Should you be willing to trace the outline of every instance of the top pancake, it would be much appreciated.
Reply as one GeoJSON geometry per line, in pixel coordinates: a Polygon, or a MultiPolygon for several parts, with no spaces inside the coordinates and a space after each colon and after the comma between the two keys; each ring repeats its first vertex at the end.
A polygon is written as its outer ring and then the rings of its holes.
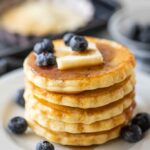
{"type": "MultiPolygon", "coordinates": [[[[94,89],[108,87],[116,83],[118,83],[122,81],[132,74],[134,66],[135,66],[135,59],[133,55],[129,52],[128,48],[114,42],[107,40],[88,37],[85,38],[90,42],[92,42],[96,43],[98,49],[99,49],[103,56],[104,60],[103,64],[95,66],[77,68],[75,69],[64,70],[64,71],[58,69],[57,66],[44,67],[40,67],[35,64],[35,61],[36,57],[34,53],[30,53],[28,57],[26,59],[24,63],[24,69],[27,79],[31,81],[36,85],[40,87],[49,91],[67,93],[75,93],[87,90],[92,90],[94,89]]],[[[64,45],[64,42],[61,40],[55,40],[53,45],[64,45]]]]}

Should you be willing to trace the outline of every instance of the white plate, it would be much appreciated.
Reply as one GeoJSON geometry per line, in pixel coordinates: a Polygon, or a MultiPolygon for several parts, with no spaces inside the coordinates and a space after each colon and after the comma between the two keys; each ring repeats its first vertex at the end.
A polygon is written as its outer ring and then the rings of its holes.
{"type": "MultiPolygon", "coordinates": [[[[18,116],[23,115],[24,109],[16,105],[13,101],[13,96],[18,88],[20,88],[24,86],[24,81],[23,74],[22,70],[18,70],[13,72],[2,77],[1,76],[0,83],[0,149],[3,150],[35,150],[35,146],[38,141],[42,139],[41,138],[35,135],[29,130],[25,135],[17,136],[11,134],[7,128],[7,123],[9,119],[13,116],[20,115],[18,116]]],[[[68,147],[62,146],[55,144],[55,150],[149,150],[150,148],[150,134],[146,132],[145,138],[139,142],[135,144],[131,144],[127,143],[122,140],[115,140],[106,144],[101,146],[85,147],[68,147]]],[[[148,112],[150,113],[150,92],[149,88],[150,82],[150,78],[148,75],[141,73],[137,73],[137,87],[136,92],[139,96],[137,98],[137,111],[141,111],[148,112]]]]}

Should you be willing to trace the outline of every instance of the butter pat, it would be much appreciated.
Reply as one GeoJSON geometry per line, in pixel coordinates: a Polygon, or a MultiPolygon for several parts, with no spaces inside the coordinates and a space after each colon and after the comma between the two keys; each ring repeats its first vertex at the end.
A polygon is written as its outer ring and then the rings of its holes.
{"type": "Polygon", "coordinates": [[[58,68],[58,69],[63,70],[77,68],[82,67],[86,66],[84,67],[90,66],[99,65],[103,63],[103,59],[102,55],[94,43],[88,43],[88,49],[84,51],[80,52],[78,52],[72,51],[70,47],[60,45],[55,47],[55,52],[56,50],[55,56],[56,54],[56,60],[58,68]]]}

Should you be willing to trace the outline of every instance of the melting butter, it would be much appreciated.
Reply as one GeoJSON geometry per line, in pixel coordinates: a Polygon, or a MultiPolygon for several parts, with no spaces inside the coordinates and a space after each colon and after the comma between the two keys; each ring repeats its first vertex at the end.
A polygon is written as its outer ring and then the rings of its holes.
{"type": "Polygon", "coordinates": [[[103,62],[103,57],[101,53],[94,43],[89,43],[88,45],[88,49],[84,51],[80,52],[76,52],[71,50],[71,48],[64,45],[61,45],[55,46],[55,51],[56,58],[58,69],[63,70],[76,68],[83,67],[98,65],[102,64],[103,62]]]}

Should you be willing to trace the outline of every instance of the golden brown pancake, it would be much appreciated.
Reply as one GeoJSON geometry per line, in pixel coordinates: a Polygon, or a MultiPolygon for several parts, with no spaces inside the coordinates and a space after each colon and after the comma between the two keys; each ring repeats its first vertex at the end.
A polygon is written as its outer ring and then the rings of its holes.
{"type": "MultiPolygon", "coordinates": [[[[135,66],[135,61],[134,57],[131,52],[129,52],[128,48],[114,42],[107,40],[100,39],[88,37],[86,38],[89,42],[93,42],[95,43],[102,54],[104,60],[103,64],[95,66],[76,68],[78,69],[73,69],[65,70],[63,71],[58,69],[57,66],[44,67],[40,67],[35,64],[36,55],[33,52],[29,54],[24,63],[24,71],[27,79],[31,81],[37,86],[46,90],[55,92],[70,93],[75,93],[83,91],[96,89],[99,88],[103,88],[111,86],[124,80],[131,75],[135,66]]],[[[63,40],[56,40],[55,42],[54,40],[54,45],[58,45],[63,46],[64,44],[63,40]]]]}
{"type": "Polygon", "coordinates": [[[116,138],[119,137],[120,133],[120,131],[123,125],[119,126],[108,131],[93,133],[85,133],[75,134],[64,132],[59,132],[53,131],[43,127],[44,126],[39,125],[36,121],[32,120],[29,116],[26,116],[26,118],[28,122],[29,125],[36,134],[47,139],[48,141],[58,143],[64,145],[82,146],[87,146],[97,144],[101,144],[106,143],[106,142],[116,138]]]}
{"type": "Polygon", "coordinates": [[[32,107],[33,109],[34,110],[38,112],[41,111],[49,118],[54,120],[61,121],[68,123],[80,123],[89,124],[93,123],[97,121],[108,119],[112,117],[116,116],[120,114],[133,103],[134,99],[134,93],[132,92],[123,98],[118,101],[102,107],[85,109],[76,108],[65,106],[58,105],[50,103],[44,100],[38,98],[33,95],[30,91],[26,91],[24,96],[26,101],[26,109],[28,109],[28,107],[32,107]]]}
{"type": "MultiPolygon", "coordinates": [[[[26,104],[25,109],[26,109],[25,114],[29,125],[30,125],[34,132],[50,141],[66,145],[86,146],[96,144],[101,144],[118,137],[123,126],[128,123],[131,118],[135,104],[135,95],[134,91],[135,85],[134,69],[135,65],[135,59],[131,52],[124,46],[112,41],[88,37],[84,37],[91,43],[95,43],[102,55],[104,60],[102,64],[93,66],[83,67],[65,70],[59,70],[56,65],[52,66],[42,67],[37,66],[35,62],[36,60],[36,55],[33,51],[29,54],[24,63],[24,69],[26,80],[26,87],[24,95],[26,104]]],[[[55,40],[53,45],[59,47],[64,46],[64,40],[55,40]]],[[[58,50],[53,54],[62,56],[61,51],[58,50]]]]}
{"type": "Polygon", "coordinates": [[[31,117],[33,121],[34,120],[40,125],[48,129],[58,132],[62,132],[77,133],[87,133],[98,132],[110,130],[122,124],[124,124],[132,117],[134,106],[134,104],[131,104],[133,105],[126,109],[125,109],[123,113],[121,113],[121,114],[109,119],[95,122],[91,124],[73,123],[67,123],[60,121],[58,121],[48,118],[46,114],[41,111],[37,112],[38,111],[33,110],[33,108],[27,108],[26,110],[26,114],[31,117]]]}
{"type": "Polygon", "coordinates": [[[111,103],[116,101],[122,98],[126,95],[133,91],[135,83],[134,75],[132,75],[120,83],[114,85],[110,87],[99,89],[89,91],[85,91],[77,94],[67,94],[50,92],[44,89],[38,87],[31,82],[30,81],[26,81],[26,89],[30,90],[35,96],[39,98],[54,104],[62,105],[66,106],[82,108],[83,109],[100,107],[111,103]]]}

